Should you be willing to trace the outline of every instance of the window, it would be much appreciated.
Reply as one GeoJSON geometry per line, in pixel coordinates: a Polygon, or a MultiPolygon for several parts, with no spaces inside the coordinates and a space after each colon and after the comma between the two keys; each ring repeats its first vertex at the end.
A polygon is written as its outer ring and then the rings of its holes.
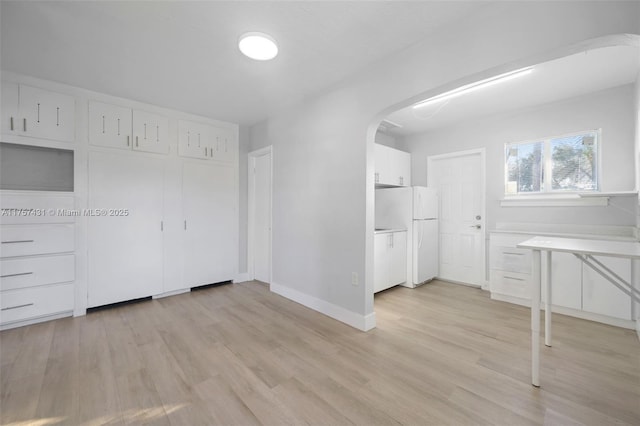
{"type": "Polygon", "coordinates": [[[598,165],[600,130],[593,130],[562,136],[552,137],[534,141],[515,143],[509,143],[505,145],[505,195],[513,195],[551,193],[584,192],[594,192],[598,190],[598,165]]]}

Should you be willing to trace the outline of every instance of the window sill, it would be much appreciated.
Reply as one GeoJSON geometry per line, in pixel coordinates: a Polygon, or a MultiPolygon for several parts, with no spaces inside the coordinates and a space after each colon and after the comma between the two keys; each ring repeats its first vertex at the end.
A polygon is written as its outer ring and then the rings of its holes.
{"type": "Polygon", "coordinates": [[[609,206],[609,197],[614,194],[596,193],[591,193],[589,194],[544,195],[522,196],[514,196],[506,197],[500,201],[500,207],[582,207],[605,206],[609,206]]]}

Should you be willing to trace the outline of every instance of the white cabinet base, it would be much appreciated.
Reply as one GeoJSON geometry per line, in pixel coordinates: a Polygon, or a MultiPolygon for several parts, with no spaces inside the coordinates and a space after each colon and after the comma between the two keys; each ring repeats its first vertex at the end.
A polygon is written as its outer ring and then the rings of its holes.
{"type": "MultiPolygon", "coordinates": [[[[635,321],[620,319],[594,313],[553,305],[552,308],[552,312],[558,314],[565,315],[586,320],[593,321],[613,326],[634,330],[636,329],[636,325],[635,321]]],[[[529,308],[531,304],[531,300],[498,293],[491,293],[490,296],[492,300],[507,302],[529,308]]],[[[541,304],[541,310],[545,309],[544,304],[541,304]]]]}

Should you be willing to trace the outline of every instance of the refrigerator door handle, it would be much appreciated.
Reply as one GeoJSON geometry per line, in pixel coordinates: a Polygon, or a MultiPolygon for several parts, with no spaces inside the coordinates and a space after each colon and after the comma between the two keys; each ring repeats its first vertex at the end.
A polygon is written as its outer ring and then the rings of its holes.
{"type": "Polygon", "coordinates": [[[419,250],[422,246],[424,232],[424,229],[423,222],[421,221],[419,221],[420,231],[420,236],[418,246],[419,250]]]}

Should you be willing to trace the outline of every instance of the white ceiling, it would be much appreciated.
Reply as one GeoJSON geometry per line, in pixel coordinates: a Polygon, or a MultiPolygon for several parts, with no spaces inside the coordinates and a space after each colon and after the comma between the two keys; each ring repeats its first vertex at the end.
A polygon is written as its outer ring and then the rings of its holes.
{"type": "Polygon", "coordinates": [[[450,25],[457,21],[477,18],[479,12],[490,6],[484,2],[398,2],[343,1],[339,2],[263,2],[239,1],[165,2],[147,1],[109,2],[1,1],[1,61],[2,69],[60,82],[118,96],[243,124],[253,124],[268,117],[276,109],[291,105],[319,92],[450,25]],[[280,54],[274,61],[256,62],[242,56],[237,49],[237,38],[248,30],[270,33],[280,44],[280,54]]]}
{"type": "Polygon", "coordinates": [[[640,69],[640,47],[623,46],[595,49],[536,65],[533,72],[527,75],[474,91],[449,100],[426,105],[419,108],[408,107],[389,115],[386,119],[403,127],[389,129],[388,134],[406,135],[424,132],[466,121],[510,110],[525,108],[570,98],[634,82],[640,69]]]}

